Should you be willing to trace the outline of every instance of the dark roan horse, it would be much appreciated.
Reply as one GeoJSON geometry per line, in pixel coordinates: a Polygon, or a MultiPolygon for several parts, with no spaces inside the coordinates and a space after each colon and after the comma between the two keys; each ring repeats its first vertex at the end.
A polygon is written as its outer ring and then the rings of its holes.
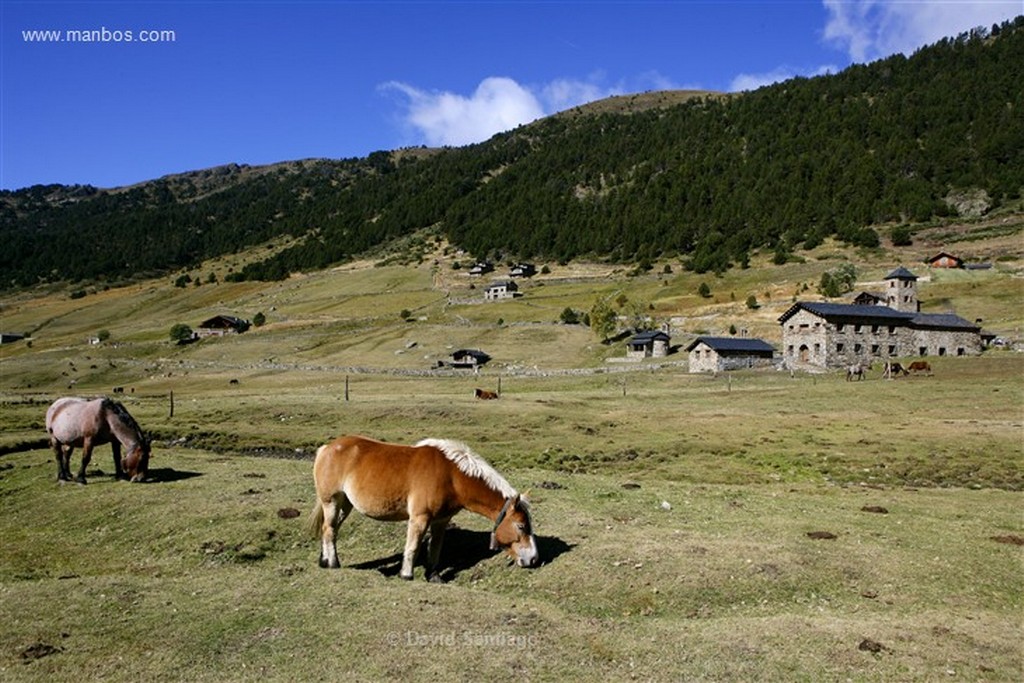
{"type": "Polygon", "coordinates": [[[402,579],[412,579],[414,563],[424,536],[430,531],[425,575],[429,581],[441,581],[438,564],[445,531],[451,518],[462,509],[468,509],[493,521],[490,544],[492,550],[505,549],[520,567],[535,567],[539,561],[528,502],[496,470],[461,442],[450,440],[425,439],[413,446],[386,443],[358,436],[338,438],[318,449],[313,469],[317,501],[310,517],[310,528],[321,540],[320,567],[340,567],[335,541],[338,528],[354,508],[370,518],[385,521],[408,521],[406,541],[400,573],[402,579]]]}
{"type": "Polygon", "coordinates": [[[85,472],[95,446],[110,443],[112,447],[116,479],[128,479],[133,482],[143,481],[147,473],[150,454],[150,445],[138,424],[121,403],[107,398],[87,399],[71,397],[63,397],[55,401],[48,409],[46,415],[46,428],[58,465],[58,481],[71,481],[70,460],[73,449],[79,446],[82,450],[81,467],[75,480],[82,484],[86,483],[85,472]]]}

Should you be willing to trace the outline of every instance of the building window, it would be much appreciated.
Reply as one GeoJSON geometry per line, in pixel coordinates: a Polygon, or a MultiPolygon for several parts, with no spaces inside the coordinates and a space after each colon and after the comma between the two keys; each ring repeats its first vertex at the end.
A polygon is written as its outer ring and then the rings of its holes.
{"type": "Polygon", "coordinates": [[[896,329],[895,326],[890,325],[888,328],[888,331],[890,335],[896,334],[895,333],[896,329]]]}
{"type": "Polygon", "coordinates": [[[945,356],[946,354],[946,348],[944,347],[939,347],[938,351],[938,355],[941,356],[945,356]]]}
{"type": "Polygon", "coordinates": [[[854,353],[856,354],[860,354],[862,350],[862,345],[858,343],[854,345],[854,353]]]}
{"type": "Polygon", "coordinates": [[[840,323],[836,325],[836,331],[840,333],[844,331],[844,324],[840,323]]]}
{"type": "Polygon", "coordinates": [[[820,353],[820,344],[816,343],[814,345],[814,355],[819,357],[820,353]]]}
{"type": "Polygon", "coordinates": [[[964,347],[958,347],[957,350],[957,356],[964,356],[966,352],[965,351],[964,347]]]}
{"type": "Polygon", "coordinates": [[[879,330],[879,326],[875,325],[871,328],[872,335],[873,334],[877,334],[879,330]]]}
{"type": "Polygon", "coordinates": [[[836,348],[836,352],[839,353],[843,353],[844,349],[844,344],[842,343],[837,343],[836,348]]]}
{"type": "Polygon", "coordinates": [[[926,356],[927,354],[927,347],[921,346],[923,347],[919,347],[919,355],[922,356],[926,356]]]}
{"type": "Polygon", "coordinates": [[[871,348],[871,354],[877,357],[880,353],[880,347],[878,344],[874,344],[871,348]]]}
{"type": "Polygon", "coordinates": [[[888,354],[891,356],[895,356],[897,352],[896,347],[895,345],[889,345],[888,348],[888,354]]]}
{"type": "Polygon", "coordinates": [[[854,332],[857,333],[861,333],[862,331],[862,325],[860,324],[856,324],[854,328],[854,332]]]}

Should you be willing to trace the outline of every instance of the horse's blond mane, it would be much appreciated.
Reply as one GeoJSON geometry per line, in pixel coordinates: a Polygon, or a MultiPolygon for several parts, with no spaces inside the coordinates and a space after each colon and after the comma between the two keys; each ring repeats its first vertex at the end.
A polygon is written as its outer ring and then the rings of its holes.
{"type": "Polygon", "coordinates": [[[464,443],[454,440],[428,438],[418,442],[416,446],[432,446],[439,450],[464,473],[469,476],[481,479],[491,488],[507,498],[512,498],[518,495],[516,490],[488,463],[480,456],[475,453],[464,443]]]}

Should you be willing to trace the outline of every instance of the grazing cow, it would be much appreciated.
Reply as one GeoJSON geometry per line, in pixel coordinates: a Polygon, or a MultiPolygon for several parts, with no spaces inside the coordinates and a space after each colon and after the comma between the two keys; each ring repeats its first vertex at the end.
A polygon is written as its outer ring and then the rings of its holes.
{"type": "Polygon", "coordinates": [[[908,369],[908,373],[910,372],[915,373],[922,372],[930,374],[932,373],[932,369],[930,365],[927,361],[914,361],[909,364],[908,369]]]}
{"type": "Polygon", "coordinates": [[[901,374],[908,375],[909,373],[905,367],[900,363],[891,361],[886,363],[883,377],[890,379],[897,377],[901,374]]]}
{"type": "Polygon", "coordinates": [[[499,397],[497,393],[492,391],[484,390],[477,388],[475,390],[475,398],[483,400],[493,400],[499,397]]]}

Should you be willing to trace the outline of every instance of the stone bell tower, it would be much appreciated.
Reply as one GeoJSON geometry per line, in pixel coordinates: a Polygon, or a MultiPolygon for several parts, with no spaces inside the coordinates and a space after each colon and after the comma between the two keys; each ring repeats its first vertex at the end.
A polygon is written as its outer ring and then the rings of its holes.
{"type": "Polygon", "coordinates": [[[916,284],[918,277],[901,265],[885,277],[887,283],[886,294],[886,305],[890,308],[904,312],[917,313],[920,309],[916,284]]]}

